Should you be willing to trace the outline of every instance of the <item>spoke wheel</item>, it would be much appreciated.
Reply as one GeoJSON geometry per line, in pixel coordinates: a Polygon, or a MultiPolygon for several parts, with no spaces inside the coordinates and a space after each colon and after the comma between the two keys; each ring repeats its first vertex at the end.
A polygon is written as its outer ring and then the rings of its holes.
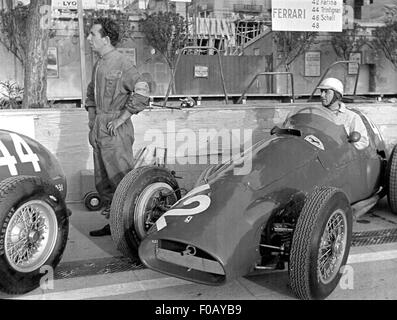
{"type": "Polygon", "coordinates": [[[341,277],[341,269],[345,264],[347,260],[350,247],[352,231],[352,212],[351,207],[345,194],[340,189],[328,187],[317,188],[307,197],[299,217],[294,231],[289,261],[289,277],[292,290],[300,299],[324,299],[335,289],[341,277]]]}
{"type": "Polygon", "coordinates": [[[165,211],[164,209],[168,208],[177,201],[176,197],[175,192],[169,184],[161,182],[157,182],[146,187],[142,192],[138,199],[136,206],[136,213],[134,216],[134,223],[137,234],[141,239],[146,236],[147,232],[150,228],[156,221],[165,211]]]}
{"type": "Polygon", "coordinates": [[[151,227],[162,214],[168,210],[175,202],[181,198],[179,187],[175,178],[167,169],[156,166],[145,166],[134,169],[127,174],[119,184],[114,195],[111,206],[110,223],[112,238],[117,248],[122,254],[135,260],[139,259],[138,254],[138,249],[142,240],[150,230],[151,227]]]}
{"type": "Polygon", "coordinates": [[[57,266],[61,259],[67,242],[69,227],[69,216],[64,199],[55,186],[50,182],[39,177],[29,176],[16,176],[5,179],[0,182],[0,223],[1,227],[0,232],[0,287],[2,291],[14,294],[20,294],[28,292],[38,287],[44,275],[42,267],[53,269],[57,266]]]}
{"type": "Polygon", "coordinates": [[[328,284],[335,278],[341,267],[346,248],[347,236],[347,222],[346,215],[340,210],[336,210],[331,216],[327,222],[324,232],[321,238],[319,251],[318,252],[318,271],[317,271],[319,279],[323,284],[328,284]]]}
{"type": "Polygon", "coordinates": [[[12,217],[7,227],[5,237],[5,251],[6,257],[12,268],[20,272],[30,272],[42,266],[51,254],[55,246],[58,234],[58,225],[55,213],[52,207],[44,201],[38,200],[31,200],[19,207],[12,217]]]}

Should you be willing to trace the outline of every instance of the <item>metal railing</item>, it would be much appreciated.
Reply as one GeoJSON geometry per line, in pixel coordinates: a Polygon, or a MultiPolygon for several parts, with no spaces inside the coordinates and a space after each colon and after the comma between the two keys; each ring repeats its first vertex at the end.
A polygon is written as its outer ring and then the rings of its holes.
{"type": "Polygon", "coordinates": [[[295,102],[294,88],[294,84],[293,75],[291,72],[263,72],[256,74],[254,77],[243,92],[239,99],[237,100],[237,104],[240,104],[244,97],[247,92],[252,85],[258,77],[258,76],[269,75],[284,75],[289,76],[290,81],[291,81],[292,101],[293,102],[295,102]]]}
{"type": "Polygon", "coordinates": [[[331,69],[335,66],[339,64],[343,64],[356,63],[358,64],[358,71],[356,75],[354,90],[353,95],[356,95],[357,85],[358,85],[358,81],[360,70],[360,64],[354,61],[351,61],[344,60],[340,61],[337,61],[330,65],[323,74],[322,76],[315,87],[308,100],[309,103],[312,100],[313,96],[317,89],[317,88],[326,76],[331,69]]]}
{"type": "Polygon", "coordinates": [[[214,47],[191,46],[186,46],[188,47],[185,47],[180,51],[176,61],[174,69],[172,71],[172,77],[167,89],[167,91],[164,102],[163,103],[163,107],[166,107],[167,102],[169,97],[172,86],[174,84],[177,67],[179,63],[180,58],[183,52],[187,50],[213,50],[217,52],[218,59],[220,71],[222,86],[225,97],[226,104],[228,104],[228,97],[226,89],[224,76],[222,66],[221,59],[221,55],[218,49],[214,47]]]}

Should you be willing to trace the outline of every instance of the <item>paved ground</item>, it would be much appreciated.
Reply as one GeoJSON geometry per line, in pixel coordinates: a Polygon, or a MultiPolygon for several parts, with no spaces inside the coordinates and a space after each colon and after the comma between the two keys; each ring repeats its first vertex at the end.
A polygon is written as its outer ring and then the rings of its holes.
{"type": "MultiPolygon", "coordinates": [[[[288,271],[274,271],[255,276],[241,278],[223,286],[217,287],[201,285],[171,277],[146,269],[125,258],[116,250],[110,237],[93,238],[88,235],[89,231],[103,226],[107,221],[96,212],[88,212],[82,204],[68,204],[73,212],[68,243],[62,260],[55,272],[53,287],[46,290],[39,288],[28,294],[19,296],[2,295],[0,298],[23,299],[43,299],[47,300],[68,299],[72,300],[85,299],[174,300],[288,300],[295,299],[288,286],[288,271]]],[[[336,299],[397,299],[397,291],[397,218],[389,212],[386,201],[382,201],[377,207],[353,224],[354,239],[349,258],[349,270],[350,278],[345,278],[328,299],[336,299]]]]}

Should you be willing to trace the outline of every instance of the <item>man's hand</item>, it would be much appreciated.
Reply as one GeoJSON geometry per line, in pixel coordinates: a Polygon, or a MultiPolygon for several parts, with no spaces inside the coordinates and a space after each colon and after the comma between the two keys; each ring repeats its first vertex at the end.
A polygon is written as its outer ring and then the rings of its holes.
{"type": "Polygon", "coordinates": [[[107,126],[106,125],[109,135],[115,136],[117,128],[121,126],[124,122],[125,121],[119,118],[116,118],[108,123],[107,126]]]}
{"type": "Polygon", "coordinates": [[[88,112],[88,118],[89,120],[88,123],[89,128],[91,131],[95,123],[96,113],[96,108],[91,106],[87,108],[88,112]]]}

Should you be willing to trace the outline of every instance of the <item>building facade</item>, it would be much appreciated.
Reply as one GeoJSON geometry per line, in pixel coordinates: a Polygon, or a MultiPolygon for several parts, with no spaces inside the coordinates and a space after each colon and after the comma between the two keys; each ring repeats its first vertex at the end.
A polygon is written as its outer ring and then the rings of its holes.
{"type": "MultiPolygon", "coordinates": [[[[231,80],[227,85],[237,92],[255,76],[255,72],[267,71],[284,71],[282,66],[277,70],[278,52],[273,42],[271,26],[271,0],[193,0],[189,3],[177,2],[166,0],[133,0],[113,1],[83,0],[83,6],[107,6],[114,9],[118,8],[130,13],[132,21],[137,25],[142,13],[169,10],[173,10],[189,17],[191,43],[200,46],[215,47],[222,56],[233,56],[225,66],[226,78],[231,80]],[[237,59],[241,56],[257,56],[251,59],[237,59]],[[242,83],[241,88],[236,85],[237,81],[242,83]]],[[[48,95],[51,100],[66,99],[77,99],[81,96],[78,30],[76,22],[65,22],[59,26],[56,37],[50,40],[51,54],[50,75],[48,79],[48,95]]],[[[342,58],[337,56],[330,42],[330,34],[320,34],[316,42],[290,65],[295,78],[295,95],[308,95],[329,65],[342,58]]],[[[382,54],[364,46],[354,57],[360,60],[360,75],[357,90],[359,94],[397,94],[395,86],[397,79],[394,67],[382,54]]],[[[150,73],[157,85],[154,92],[154,96],[164,96],[171,77],[169,68],[159,54],[152,55],[150,46],[145,42],[144,36],[136,27],[133,39],[120,45],[120,49],[130,56],[142,73],[150,73]]],[[[351,20],[367,27],[368,30],[384,23],[385,19],[396,13],[397,0],[345,0],[346,7],[351,9],[351,20]]],[[[0,44],[0,81],[11,80],[23,83],[23,69],[16,58],[0,44]]],[[[285,80],[279,79],[270,87],[268,82],[258,83],[256,93],[273,94],[287,94],[291,88],[285,80]]],[[[193,61],[181,58],[181,70],[177,71],[179,82],[183,84],[182,78],[188,75],[194,88],[194,94],[205,94],[196,83],[192,69],[193,61]]],[[[349,92],[354,90],[355,73],[345,70],[337,70],[334,75],[343,79],[349,92]]],[[[87,82],[91,76],[91,71],[95,58],[86,42],[85,57],[87,68],[86,74],[87,82]]],[[[204,85],[213,90],[210,94],[222,94],[221,86],[204,85]]],[[[189,95],[189,88],[184,87],[178,92],[182,95],[189,95]]],[[[5,8],[10,1],[0,0],[1,7],[5,8]]],[[[211,79],[205,80],[212,84],[211,79]]],[[[214,62],[208,61],[209,66],[214,62]]]]}

